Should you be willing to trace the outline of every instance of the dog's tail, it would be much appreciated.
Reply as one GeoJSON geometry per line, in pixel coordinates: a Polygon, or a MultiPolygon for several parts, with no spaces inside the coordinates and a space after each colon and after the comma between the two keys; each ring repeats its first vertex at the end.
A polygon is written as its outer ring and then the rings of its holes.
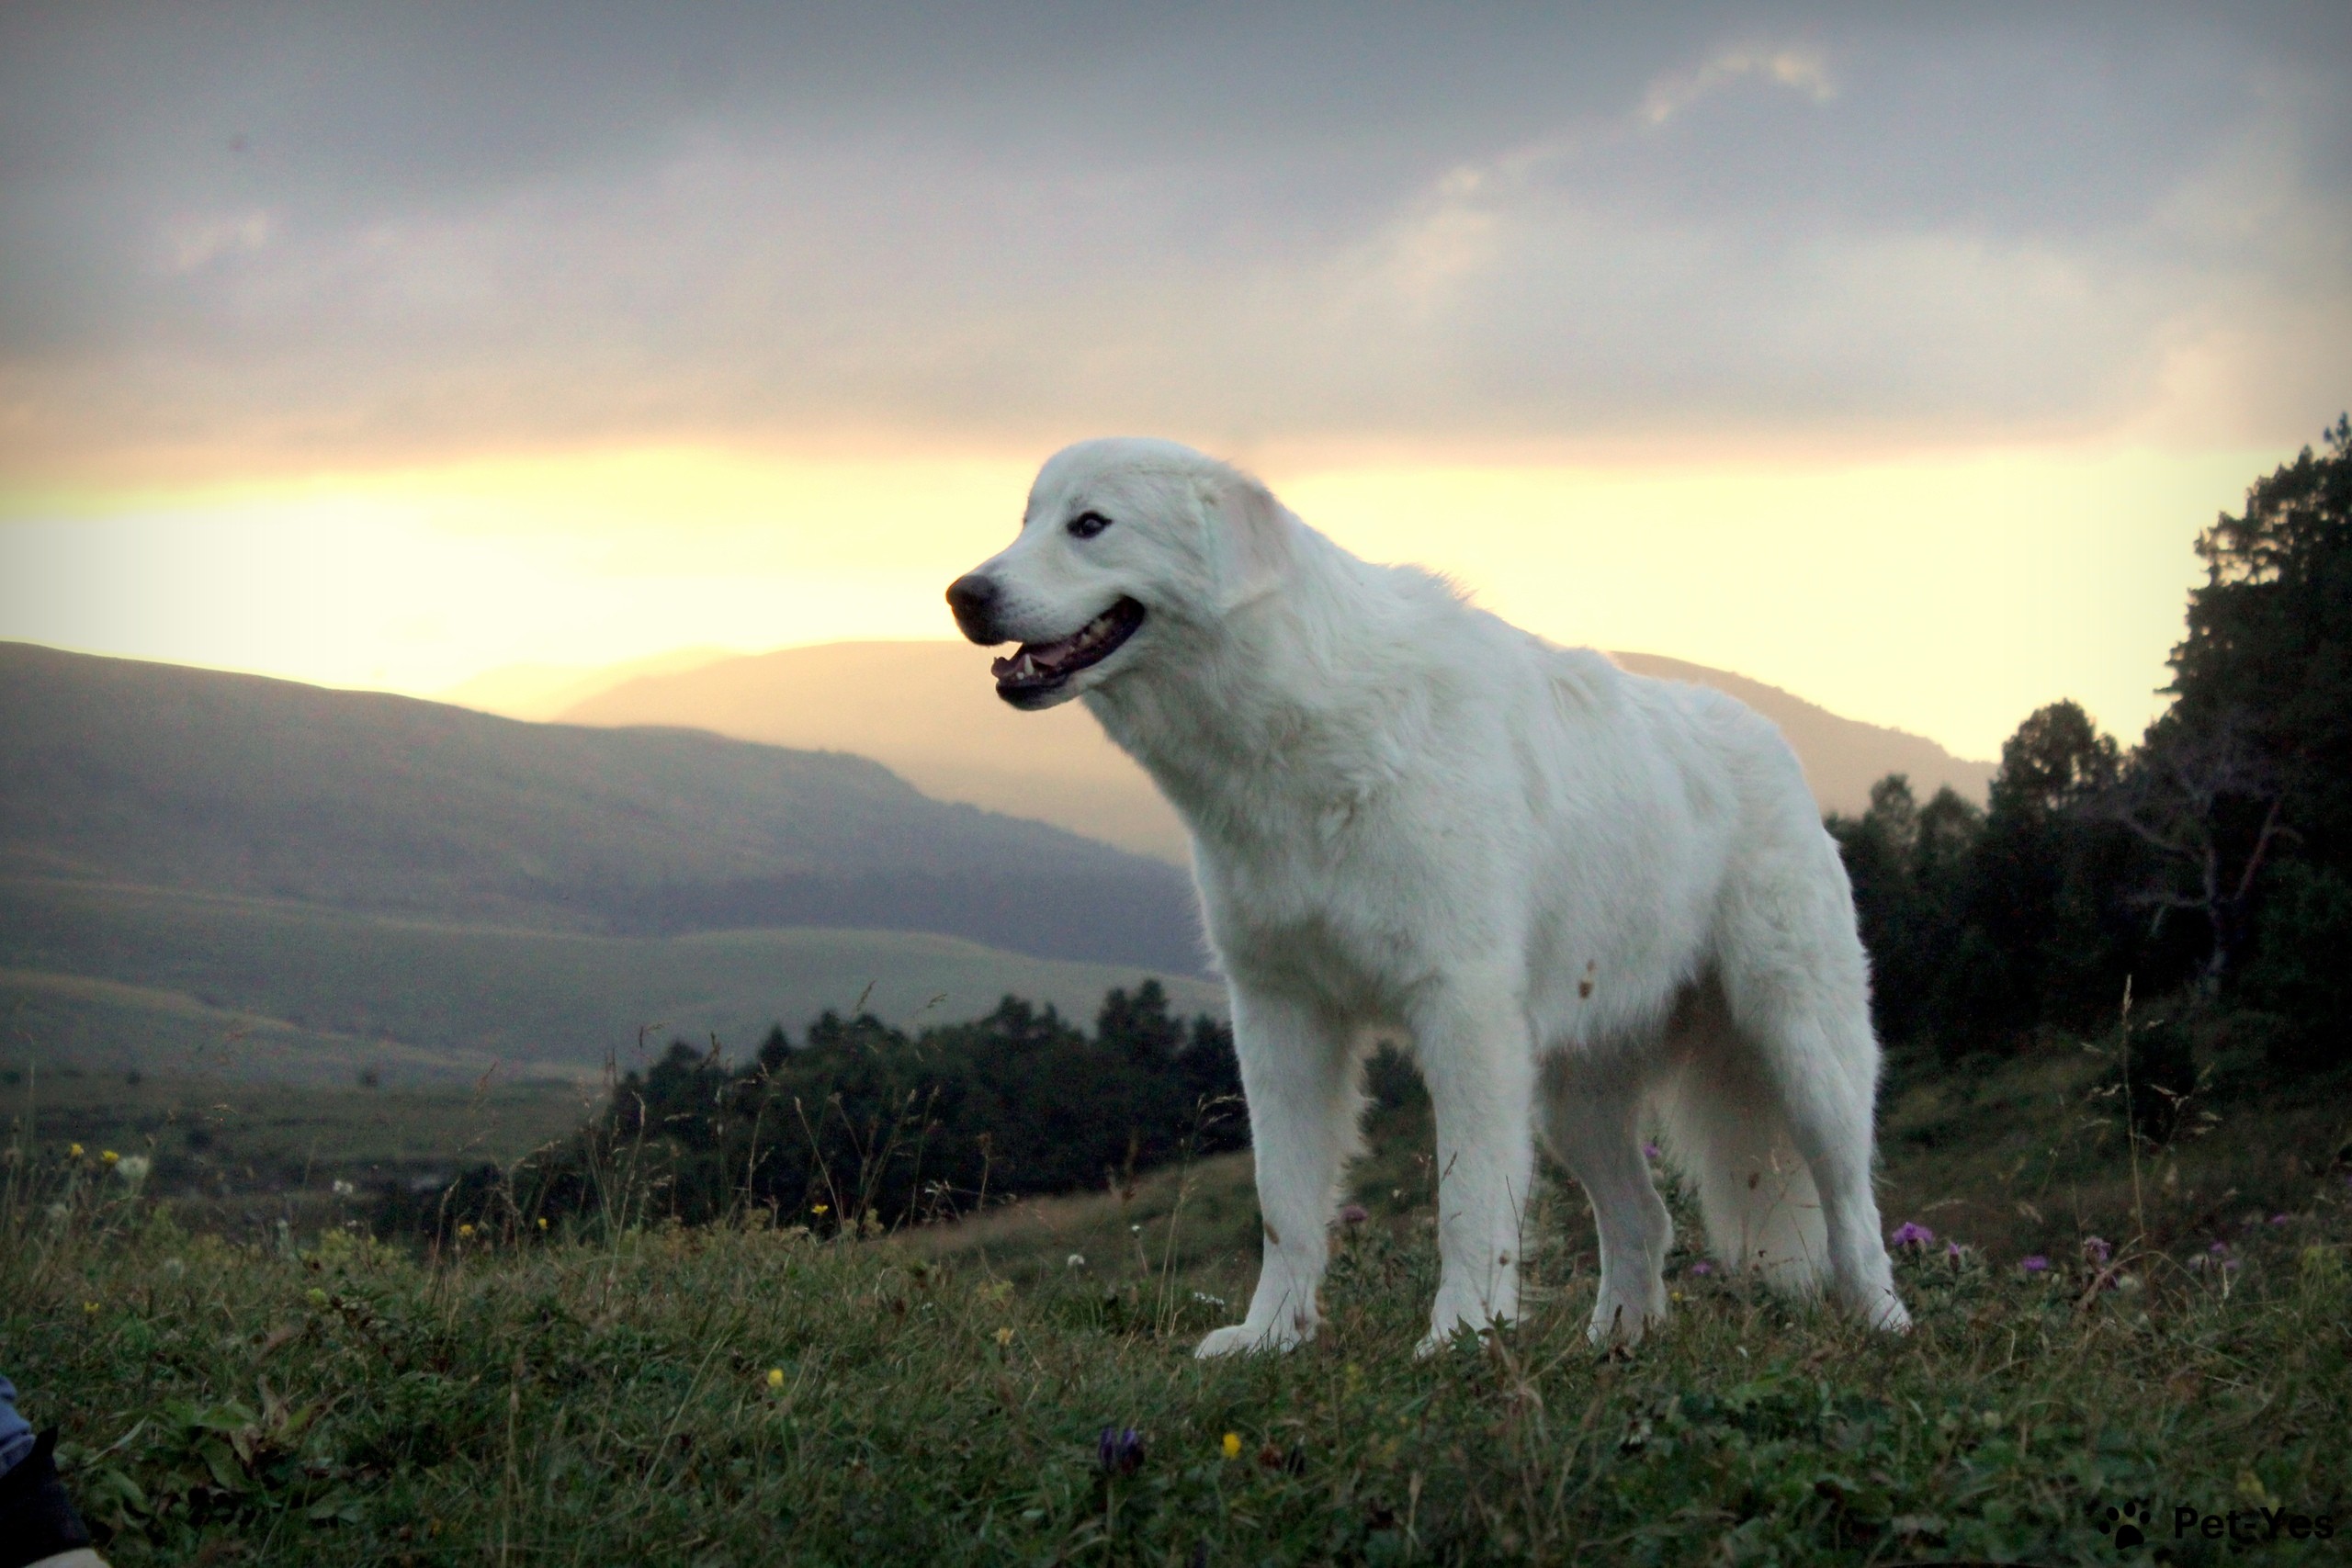
{"type": "Polygon", "coordinates": [[[1818,1292],[1828,1275],[1827,1235],[1813,1176],[1796,1150],[1778,1111],[1777,1099],[1732,1052],[1702,1052],[1686,1060],[1654,1100],[1667,1159],[1698,1198],[1711,1251],[1720,1264],[1739,1270],[1754,1270],[1774,1288],[1801,1295],[1818,1292]]]}

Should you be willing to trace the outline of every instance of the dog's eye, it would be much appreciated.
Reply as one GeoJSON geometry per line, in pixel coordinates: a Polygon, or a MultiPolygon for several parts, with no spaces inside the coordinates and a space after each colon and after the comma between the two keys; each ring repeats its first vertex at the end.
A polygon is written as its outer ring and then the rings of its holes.
{"type": "Polygon", "coordinates": [[[1067,532],[1075,538],[1090,539],[1098,536],[1112,525],[1112,520],[1099,513],[1089,511],[1070,519],[1066,525],[1067,532]]]}

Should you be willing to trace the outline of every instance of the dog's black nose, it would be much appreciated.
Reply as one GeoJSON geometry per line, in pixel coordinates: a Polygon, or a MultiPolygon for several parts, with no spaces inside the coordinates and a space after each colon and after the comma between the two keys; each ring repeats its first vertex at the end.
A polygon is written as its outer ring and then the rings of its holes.
{"type": "Polygon", "coordinates": [[[959,627],[969,640],[984,645],[992,645],[1006,640],[994,629],[993,612],[999,597],[999,587],[991,579],[977,574],[968,574],[955,581],[946,591],[946,599],[959,627]]]}

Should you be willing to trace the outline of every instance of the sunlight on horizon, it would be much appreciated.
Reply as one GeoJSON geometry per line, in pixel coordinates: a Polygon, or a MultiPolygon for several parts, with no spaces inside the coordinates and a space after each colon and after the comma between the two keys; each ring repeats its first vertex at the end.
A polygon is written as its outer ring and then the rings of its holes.
{"type": "MultiPolygon", "coordinates": [[[[1027,460],[927,457],[814,459],[681,447],[486,461],[178,490],[19,493],[0,505],[0,637],[430,696],[511,665],[597,668],[695,646],[742,651],[859,638],[950,638],[943,586],[1011,536],[1034,465],[1027,460]]],[[[1419,561],[1450,573],[1497,613],[1555,640],[1669,655],[1764,680],[1849,716],[1925,733],[1962,756],[1989,757],[2032,706],[2072,695],[2127,741],[2153,716],[2195,565],[2190,540],[2285,454],[2237,451],[2174,456],[2127,446],[1993,452],[1859,463],[1602,466],[1266,465],[1266,477],[1306,520],[1367,558],[1419,561]]]]}

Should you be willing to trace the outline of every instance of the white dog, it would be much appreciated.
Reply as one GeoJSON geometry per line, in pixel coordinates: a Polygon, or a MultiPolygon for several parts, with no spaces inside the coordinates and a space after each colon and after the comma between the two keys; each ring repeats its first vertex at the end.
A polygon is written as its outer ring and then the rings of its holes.
{"type": "Polygon", "coordinates": [[[1877,1051],[1849,884],[1792,754],[1767,720],[1711,690],[1629,676],[1596,652],[1555,648],[1477,609],[1429,572],[1363,562],[1302,524],[1251,477],[1173,443],[1103,439],[1067,448],[1040,471],[1017,540],[948,590],[958,625],[975,642],[1023,644],[994,668],[1005,701],[1038,709],[1078,696],[1151,775],[1188,824],[1207,932],[1229,986],[1264,1228],[1262,1272],[1244,1322],[1209,1335],[1200,1355],[1292,1346],[1314,1335],[1340,1172],[1357,1145],[1360,1056],[1380,1037],[1410,1042],[1436,1112],[1442,1276],[1424,1351],[1515,1314],[1535,1125],[1591,1199],[1602,1272],[1590,1333],[1631,1340],[1663,1315],[1670,1222],[1644,1156],[1644,1125],[1653,1118],[1697,1196],[1716,1257],[1802,1292],[1827,1280],[1841,1303],[1881,1327],[1904,1328],[1871,1181],[1877,1051]]]}

